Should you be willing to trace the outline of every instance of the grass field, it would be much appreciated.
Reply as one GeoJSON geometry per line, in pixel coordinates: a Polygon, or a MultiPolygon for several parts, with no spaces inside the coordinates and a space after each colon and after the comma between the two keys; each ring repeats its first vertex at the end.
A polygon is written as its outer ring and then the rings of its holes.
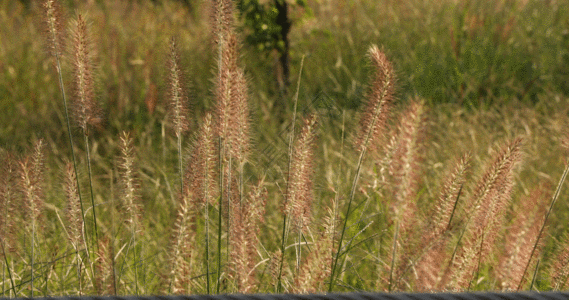
{"type": "Polygon", "coordinates": [[[569,277],[569,193],[563,183],[569,168],[569,1],[454,1],[330,0],[308,1],[308,7],[291,6],[291,84],[286,92],[280,92],[274,54],[243,42],[249,31],[240,21],[230,0],[196,1],[187,7],[182,1],[0,1],[0,297],[118,294],[306,293],[336,291],[405,291],[566,290],[569,277]]]}

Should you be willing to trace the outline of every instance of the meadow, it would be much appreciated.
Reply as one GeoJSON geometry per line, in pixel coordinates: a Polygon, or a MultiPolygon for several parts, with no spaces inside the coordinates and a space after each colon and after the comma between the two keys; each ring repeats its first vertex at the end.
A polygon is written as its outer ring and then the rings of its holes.
{"type": "Polygon", "coordinates": [[[0,6],[0,297],[75,295],[115,295],[385,291],[566,290],[569,277],[569,193],[564,183],[569,167],[569,1],[466,1],[318,0],[301,7],[290,0],[290,84],[283,90],[274,52],[246,42],[249,31],[231,0],[1,1],[0,6]]]}

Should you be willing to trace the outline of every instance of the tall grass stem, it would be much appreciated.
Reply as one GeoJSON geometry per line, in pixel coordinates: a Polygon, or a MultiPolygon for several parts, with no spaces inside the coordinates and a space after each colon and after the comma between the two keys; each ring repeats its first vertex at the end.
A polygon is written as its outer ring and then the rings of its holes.
{"type": "MultiPolygon", "coordinates": [[[[300,85],[304,62],[305,56],[303,55],[301,59],[298,78],[296,91],[294,97],[293,119],[292,122],[289,140],[288,151],[288,172],[287,185],[286,189],[288,194],[290,179],[290,173],[292,162],[294,139],[295,128],[297,113],[298,102],[300,85]]],[[[285,211],[283,218],[283,227],[281,249],[281,255],[278,269],[277,280],[277,293],[281,293],[283,288],[282,283],[282,273],[284,262],[286,244],[287,236],[287,222],[288,216],[285,211]]],[[[286,207],[286,202],[289,200],[285,197],[284,203],[283,207],[286,207]]]]}
{"type": "Polygon", "coordinates": [[[546,225],[548,219],[559,196],[563,185],[566,178],[569,173],[569,160],[567,160],[565,165],[566,165],[565,169],[561,177],[552,199],[550,206],[547,212],[540,230],[533,247],[527,263],[520,281],[517,288],[518,292],[520,290],[523,283],[523,280],[528,269],[530,265],[531,259],[533,256],[535,251],[538,246],[539,241],[546,225]]]}

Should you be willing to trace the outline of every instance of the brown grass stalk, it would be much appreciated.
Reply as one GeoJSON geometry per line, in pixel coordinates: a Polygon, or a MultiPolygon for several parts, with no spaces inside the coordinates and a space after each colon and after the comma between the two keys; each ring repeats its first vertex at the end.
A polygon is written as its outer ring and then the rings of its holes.
{"type": "Polygon", "coordinates": [[[391,160],[390,171],[393,178],[393,189],[395,201],[393,205],[396,230],[396,235],[394,239],[390,271],[389,291],[392,287],[399,288],[396,283],[409,264],[412,256],[417,250],[415,232],[410,229],[417,226],[416,207],[417,196],[421,171],[421,165],[423,158],[425,134],[426,112],[424,105],[421,101],[413,101],[402,115],[399,126],[396,150],[391,160]]]}
{"type": "Polygon", "coordinates": [[[78,252],[81,244],[84,238],[84,232],[81,211],[80,199],[78,198],[76,175],[74,171],[72,163],[67,163],[65,171],[65,188],[67,203],[66,211],[68,239],[75,251],[78,252]]]}
{"type": "Polygon", "coordinates": [[[47,0],[43,3],[44,13],[44,18],[43,22],[45,27],[45,35],[47,39],[47,45],[51,55],[57,56],[57,60],[59,60],[59,57],[63,52],[65,48],[65,27],[62,20],[63,18],[63,14],[61,6],[59,1],[53,0],[47,0]]]}
{"type": "Polygon", "coordinates": [[[554,254],[555,259],[549,269],[550,277],[552,281],[552,287],[554,291],[563,290],[569,283],[569,233],[564,233],[560,240],[563,242],[560,242],[554,254]]]}
{"type": "Polygon", "coordinates": [[[355,143],[355,147],[359,153],[366,151],[368,147],[372,147],[377,140],[382,137],[384,128],[387,120],[390,107],[394,98],[395,77],[392,65],[387,58],[385,54],[376,45],[372,45],[368,51],[368,53],[375,71],[375,77],[372,82],[371,87],[371,91],[361,117],[359,131],[355,143]]]}
{"type": "Polygon", "coordinates": [[[120,175],[123,204],[126,214],[126,222],[129,226],[132,235],[139,234],[142,226],[141,221],[142,215],[139,192],[139,186],[135,160],[135,150],[133,144],[133,139],[128,132],[122,132],[120,136],[120,151],[121,155],[119,159],[120,175]]]}
{"type": "MultiPolygon", "coordinates": [[[[234,91],[232,79],[237,69],[237,40],[233,29],[234,23],[234,9],[233,0],[217,0],[212,2],[213,12],[212,25],[214,40],[217,44],[218,55],[217,60],[218,67],[215,90],[216,104],[216,134],[218,141],[219,177],[219,190],[220,196],[218,206],[217,272],[216,279],[216,288],[218,294],[220,291],[221,265],[222,232],[223,206],[231,206],[231,184],[232,165],[228,147],[230,140],[231,101],[234,101],[234,91]]],[[[210,292],[209,276],[208,275],[207,288],[207,294],[210,292]]],[[[231,232],[228,224],[227,233],[231,232]]],[[[224,215],[229,216],[229,212],[224,215]]]]}
{"type": "Polygon", "coordinates": [[[233,0],[213,0],[212,3],[211,25],[212,33],[214,38],[214,42],[217,43],[220,49],[222,48],[229,34],[233,29],[234,19],[233,15],[234,13],[234,5],[233,0]]]}

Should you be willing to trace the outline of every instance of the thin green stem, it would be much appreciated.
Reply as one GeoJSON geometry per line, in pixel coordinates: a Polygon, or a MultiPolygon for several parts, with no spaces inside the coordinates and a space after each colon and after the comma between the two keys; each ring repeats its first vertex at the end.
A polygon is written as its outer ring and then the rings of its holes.
{"type": "Polygon", "coordinates": [[[209,210],[207,198],[204,205],[205,207],[205,255],[206,277],[206,294],[209,295],[210,293],[210,282],[209,261],[209,210]]]}
{"type": "Polygon", "coordinates": [[[181,132],[177,134],[178,157],[179,161],[179,166],[180,183],[180,187],[181,195],[183,195],[184,191],[183,169],[183,165],[182,146],[182,136],[181,132]]]}
{"type": "Polygon", "coordinates": [[[359,178],[363,162],[364,157],[366,152],[366,148],[364,147],[361,153],[359,158],[355,176],[353,181],[349,199],[348,201],[348,205],[338,245],[335,257],[333,261],[330,278],[329,292],[332,292],[335,280],[334,276],[336,275],[336,270],[339,258],[341,255],[342,246],[345,233],[347,226],[348,221],[351,211],[351,207],[354,197],[355,199],[355,194],[356,188],[359,178]]]}
{"type": "MultiPolygon", "coordinates": [[[[56,59],[56,68],[58,75],[59,86],[61,91],[64,108],[67,129],[69,141],[72,157],[75,174],[78,174],[77,161],[75,153],[70,122],[69,112],[68,111],[67,100],[63,81],[60,60],[60,56],[56,51],[55,55],[56,59]]],[[[75,176],[77,185],[77,192],[79,197],[81,210],[81,214],[83,225],[84,234],[87,235],[87,231],[85,217],[85,213],[82,201],[82,197],[80,185],[79,180],[79,176],[75,176]]],[[[87,252],[90,254],[90,251],[87,252]]]]}
{"type": "Polygon", "coordinates": [[[2,237],[0,235],[0,245],[2,248],[2,250],[7,271],[8,271],[8,275],[10,279],[11,285],[12,290],[14,294],[15,297],[16,295],[15,286],[14,281],[8,261],[6,251],[4,245],[4,241],[2,237]]]}
{"type": "Polygon", "coordinates": [[[567,160],[565,169],[562,175],[555,192],[552,199],[551,203],[544,220],[543,223],[533,247],[527,263],[518,286],[517,289],[519,291],[523,282],[523,280],[528,269],[532,258],[537,247],[542,234],[546,225],[548,219],[557,200],[559,196],[564,182],[569,172],[569,160],[567,160]]]}
{"type": "MultiPolygon", "coordinates": [[[[294,100],[293,117],[291,130],[289,139],[288,152],[288,170],[286,191],[287,191],[286,198],[285,196],[283,207],[286,207],[289,188],[290,178],[290,173],[292,162],[292,155],[294,139],[295,128],[297,112],[299,93],[301,78],[305,56],[303,54],[301,61],[298,78],[296,91],[295,93],[294,100]]],[[[288,215],[285,210],[283,218],[283,227],[281,249],[281,255],[278,272],[277,279],[277,293],[282,293],[282,273],[284,262],[285,253],[287,236],[287,223],[288,215]]]]}
{"type": "MultiPolygon", "coordinates": [[[[329,288],[328,292],[332,292],[335,281],[336,270],[339,258],[341,255],[342,246],[344,237],[351,211],[351,206],[354,199],[356,190],[360,175],[362,166],[369,142],[371,140],[376,123],[381,113],[384,113],[384,107],[383,102],[387,96],[387,88],[384,88],[380,97],[380,101],[376,107],[370,123],[368,131],[366,133],[362,146],[360,155],[358,161],[358,163],[350,192],[346,214],[344,220],[336,254],[333,260],[330,278],[329,288]]],[[[384,87],[388,87],[391,78],[387,78],[384,87]]],[[[351,239],[348,243],[348,248],[352,241],[351,239]]]]}
{"type": "MultiPolygon", "coordinates": [[[[31,298],[35,297],[34,296],[34,262],[35,264],[34,256],[35,244],[34,240],[35,234],[35,218],[36,217],[32,216],[32,225],[31,244],[31,293],[31,298]]],[[[32,213],[33,215],[33,210],[32,213]]]]}
{"type": "MultiPolygon", "coordinates": [[[[219,295],[220,289],[221,264],[222,230],[222,210],[223,196],[225,191],[224,187],[224,183],[226,179],[224,175],[225,171],[225,166],[224,162],[225,154],[225,143],[224,138],[220,136],[218,141],[219,145],[219,163],[220,177],[219,181],[220,189],[220,195],[218,205],[218,229],[217,252],[217,260],[216,283],[216,290],[219,295]]],[[[209,287],[208,289],[208,295],[209,293],[209,287]]]]}
{"type": "Polygon", "coordinates": [[[133,254],[133,260],[135,276],[135,295],[139,295],[138,278],[138,263],[137,258],[136,239],[136,232],[135,223],[134,221],[132,226],[133,254]]]}
{"type": "Polygon", "coordinates": [[[400,226],[399,220],[399,216],[396,221],[396,225],[392,249],[392,255],[390,271],[389,282],[388,287],[388,291],[391,292],[393,287],[393,274],[395,267],[396,256],[397,250],[397,244],[399,232],[399,224],[400,226]]]}
{"type": "Polygon", "coordinates": [[[86,153],[88,169],[89,184],[93,214],[94,234],[93,232],[94,238],[93,242],[94,248],[98,248],[98,230],[96,212],[96,208],[94,199],[94,195],[92,181],[92,173],[90,153],[90,148],[88,135],[87,135],[85,131],[84,137],[86,149],[86,153]]]}

